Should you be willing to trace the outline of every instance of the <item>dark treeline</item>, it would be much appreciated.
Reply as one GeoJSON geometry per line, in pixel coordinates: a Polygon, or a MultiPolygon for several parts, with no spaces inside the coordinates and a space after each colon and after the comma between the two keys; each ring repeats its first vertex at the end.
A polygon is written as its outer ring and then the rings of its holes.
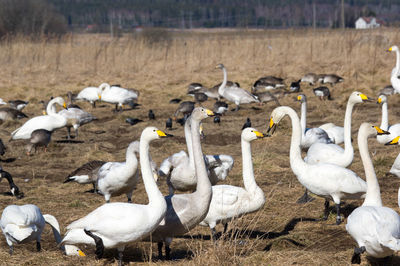
{"type": "Polygon", "coordinates": [[[286,27],[307,27],[312,26],[333,28],[342,26],[342,9],[344,13],[344,22],[346,27],[354,27],[354,20],[360,16],[376,15],[390,24],[399,19],[400,5],[400,0],[302,0],[206,0],[80,0],[50,0],[55,6],[67,19],[70,25],[81,26],[90,24],[101,25],[115,25],[121,28],[128,28],[138,26],[170,27],[179,28],[208,27],[255,27],[262,28],[273,27],[277,28],[286,27]]]}

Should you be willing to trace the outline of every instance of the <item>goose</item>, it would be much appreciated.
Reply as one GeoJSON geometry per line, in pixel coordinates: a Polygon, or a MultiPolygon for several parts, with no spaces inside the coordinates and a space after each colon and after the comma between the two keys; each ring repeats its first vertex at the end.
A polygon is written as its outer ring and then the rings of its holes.
{"type": "Polygon", "coordinates": [[[93,193],[96,193],[97,191],[96,185],[98,176],[97,175],[99,169],[107,162],[104,161],[94,160],[86,163],[79,167],[69,174],[63,183],[76,182],[80,184],[92,184],[93,186],[93,193]]]}
{"type": "Polygon", "coordinates": [[[282,97],[286,94],[281,94],[281,92],[274,93],[276,92],[274,91],[267,91],[263,92],[257,92],[253,94],[259,99],[260,103],[265,103],[274,101],[279,107],[280,105],[279,100],[277,99],[282,97]]]}
{"type": "Polygon", "coordinates": [[[254,128],[248,127],[243,130],[241,136],[242,159],[243,163],[243,178],[244,188],[230,185],[217,185],[212,187],[212,197],[209,210],[206,217],[200,224],[203,226],[209,226],[211,230],[213,239],[215,239],[215,228],[216,224],[222,222],[226,231],[228,221],[235,217],[254,212],[262,208],[265,202],[265,196],[261,188],[256,184],[254,174],[251,153],[251,141],[264,137],[265,136],[254,128]]]}
{"type": "Polygon", "coordinates": [[[331,139],[328,136],[328,135],[323,129],[319,128],[306,128],[306,123],[307,103],[307,99],[305,95],[302,94],[298,95],[297,99],[301,104],[301,127],[302,131],[301,146],[302,149],[307,149],[313,144],[318,142],[323,143],[332,143],[331,139]]]}
{"type": "MultiPolygon", "coordinates": [[[[35,205],[31,204],[21,205],[22,206],[14,205],[9,205],[3,210],[0,222],[0,226],[6,239],[6,241],[9,247],[9,252],[12,256],[15,244],[30,242],[36,239],[36,246],[38,253],[41,249],[41,235],[46,222],[48,224],[52,227],[54,237],[58,245],[61,241],[61,238],[59,225],[57,219],[53,216],[49,214],[42,215],[41,210],[35,205]]],[[[66,246],[61,248],[67,255],[71,255],[86,256],[78,247],[71,245],[64,245],[66,246]]]]}
{"type": "Polygon", "coordinates": [[[10,107],[19,111],[23,111],[21,110],[24,109],[29,102],[28,101],[18,100],[10,100],[9,102],[8,100],[8,105],[9,103],[10,107]]]}
{"type": "Polygon", "coordinates": [[[3,178],[7,179],[8,183],[9,183],[10,191],[11,195],[16,197],[16,198],[20,199],[24,197],[24,193],[21,191],[20,190],[17,185],[16,186],[11,175],[9,172],[3,170],[3,169],[0,165],[0,182],[3,178]]]}
{"type": "Polygon", "coordinates": [[[312,165],[302,161],[300,144],[302,135],[300,121],[295,111],[291,107],[283,106],[274,109],[271,115],[268,132],[274,133],[277,124],[287,115],[290,117],[292,125],[292,133],[290,149],[290,164],[293,172],[296,176],[299,182],[309,191],[318,196],[325,198],[325,204],[324,220],[327,219],[329,212],[329,200],[333,200],[336,206],[337,217],[336,224],[341,224],[340,207],[340,203],[342,199],[358,199],[365,195],[367,188],[366,183],[351,170],[329,163],[320,163],[312,165]]]}
{"type": "Polygon", "coordinates": [[[377,103],[382,105],[382,118],[380,128],[389,132],[391,133],[388,135],[378,135],[377,137],[377,141],[382,144],[385,144],[389,142],[395,138],[395,137],[400,136],[400,123],[395,124],[393,125],[389,125],[388,116],[388,104],[387,97],[384,95],[379,95],[377,103]]]}
{"type": "Polygon", "coordinates": [[[301,84],[301,78],[300,80],[292,82],[290,85],[289,90],[292,93],[297,93],[301,91],[300,82],[301,84]]]}
{"type": "Polygon", "coordinates": [[[126,89],[119,86],[114,86],[116,85],[111,86],[107,84],[107,85],[102,88],[101,97],[102,101],[107,102],[113,104],[115,104],[115,111],[123,111],[123,105],[137,100],[139,96],[139,92],[137,90],[131,89],[126,89]]]}
{"type": "Polygon", "coordinates": [[[354,105],[358,103],[362,103],[368,100],[368,98],[366,95],[356,91],[351,94],[349,98],[347,103],[344,121],[344,127],[332,127],[330,132],[333,140],[336,142],[340,143],[344,141],[344,149],[338,145],[333,143],[328,144],[324,143],[316,143],[312,145],[307,151],[307,155],[304,160],[310,164],[314,164],[322,162],[335,164],[342,167],[346,167],[350,166],[353,160],[354,154],[354,150],[352,146],[351,133],[351,122],[352,112],[354,105]],[[336,129],[336,134],[333,134],[335,129],[336,129]]]}
{"type": "Polygon", "coordinates": [[[78,131],[79,127],[83,125],[91,122],[96,119],[94,116],[87,112],[82,110],[83,109],[72,107],[74,108],[70,108],[59,111],[58,114],[62,116],[66,119],[67,122],[65,126],[66,126],[67,130],[67,138],[71,140],[71,133],[70,135],[71,128],[74,128],[75,134],[75,138],[78,138],[78,131]]]}
{"type": "Polygon", "coordinates": [[[326,100],[324,99],[332,100],[329,88],[325,86],[321,86],[321,87],[314,88],[313,91],[315,95],[315,96],[319,97],[320,100],[326,100]]]}
{"type": "Polygon", "coordinates": [[[14,120],[21,119],[29,117],[28,116],[22,112],[16,109],[8,107],[1,107],[0,110],[0,120],[6,121],[7,120],[14,120]]]}
{"type": "Polygon", "coordinates": [[[197,103],[201,105],[201,103],[202,103],[208,100],[208,96],[205,93],[201,92],[198,92],[194,93],[194,98],[196,102],[197,103]]]}
{"type": "MultiPolygon", "coordinates": [[[[211,88],[209,88],[203,87],[197,90],[196,91],[196,92],[205,94],[208,98],[210,98],[214,99],[218,101],[222,98],[221,97],[218,92],[218,90],[220,86],[220,84],[218,84],[211,88]]],[[[228,81],[232,86],[236,86],[239,84],[237,83],[236,83],[228,81]]]]}
{"type": "Polygon", "coordinates": [[[282,78],[275,77],[273,76],[266,76],[261,78],[260,78],[256,81],[255,82],[252,87],[252,92],[268,91],[271,90],[287,86],[284,83],[282,78]]]}
{"type": "Polygon", "coordinates": [[[59,114],[55,112],[55,104],[59,104],[65,108],[67,108],[65,101],[60,97],[56,97],[50,101],[47,107],[46,111],[48,115],[34,117],[27,121],[22,126],[11,133],[11,139],[29,139],[33,131],[37,129],[45,129],[49,131],[53,131],[59,128],[66,126],[67,121],[64,117],[59,114]]]}
{"type": "MultiPolygon", "coordinates": [[[[195,172],[195,161],[192,141],[191,124],[190,126],[191,121],[190,116],[184,126],[185,137],[188,153],[181,151],[170,156],[163,161],[160,166],[158,172],[160,176],[166,176],[168,186],[170,195],[174,193],[175,190],[182,191],[188,191],[196,189],[197,179],[195,172]]],[[[209,171],[209,176],[212,186],[221,180],[225,180],[230,170],[232,169],[234,161],[232,157],[228,155],[220,154],[222,155],[205,155],[206,164],[209,171]]]]}
{"type": "Polygon", "coordinates": [[[193,82],[188,85],[187,94],[191,95],[192,94],[193,94],[199,90],[203,88],[204,88],[202,84],[201,83],[193,82]]]}
{"type": "Polygon", "coordinates": [[[315,85],[315,83],[320,82],[322,81],[323,77],[323,76],[313,73],[307,73],[299,80],[302,82],[306,82],[310,84],[308,85],[315,85]]]}
{"type": "Polygon", "coordinates": [[[127,244],[146,238],[160,223],[165,216],[167,208],[166,202],[163,196],[159,190],[152,174],[149,155],[149,145],[151,141],[161,138],[168,137],[165,133],[154,127],[147,127],[142,132],[140,139],[140,161],[142,177],[149,203],[147,205],[127,203],[106,203],[94,210],[84,217],[74,222],[67,226],[67,232],[60,244],[83,244],[96,245],[96,256],[101,259],[103,249],[117,248],[119,256],[119,265],[122,265],[122,258],[124,249],[127,244]]]}
{"type": "Polygon", "coordinates": [[[398,46],[395,46],[397,45],[391,47],[387,50],[390,52],[396,52],[396,64],[394,68],[392,69],[390,81],[392,86],[396,92],[396,93],[400,93],[400,80],[399,76],[400,72],[400,52],[398,46]]]}
{"type": "Polygon", "coordinates": [[[158,242],[159,257],[162,258],[162,251],[163,241],[165,244],[165,250],[166,258],[170,259],[170,245],[174,236],[183,234],[189,231],[201,222],[206,216],[209,209],[212,193],[211,184],[208,175],[201,147],[199,129],[200,131],[200,122],[207,117],[214,115],[212,111],[201,107],[195,108],[190,117],[191,133],[195,170],[195,175],[197,178],[197,183],[195,192],[188,194],[173,194],[165,197],[167,204],[167,212],[164,219],[160,223],[151,236],[152,241],[158,242]]]}
{"type": "Polygon", "coordinates": [[[373,164],[368,149],[368,138],[384,133],[383,131],[367,123],[363,123],[360,127],[358,134],[358,144],[362,161],[364,167],[367,185],[367,190],[365,199],[363,204],[352,212],[347,219],[346,230],[353,238],[357,243],[358,247],[355,248],[350,262],[360,264],[361,260],[360,254],[366,252],[369,256],[377,258],[383,258],[391,255],[396,251],[400,251],[400,217],[397,212],[390,208],[383,206],[381,198],[379,184],[375,173],[373,164]]]}
{"type": "Polygon", "coordinates": [[[47,152],[47,148],[49,143],[51,140],[52,131],[50,131],[43,129],[37,129],[32,132],[30,137],[29,142],[26,147],[27,155],[29,156],[33,148],[35,149],[35,153],[36,151],[38,146],[44,146],[44,151],[47,152]]]}
{"type": "Polygon", "coordinates": [[[174,120],[176,120],[179,113],[181,113],[185,116],[189,116],[195,107],[195,103],[191,101],[183,101],[185,102],[181,102],[175,112],[173,118],[174,116],[174,120]]]}
{"type": "Polygon", "coordinates": [[[393,87],[392,85],[388,85],[386,86],[379,91],[378,96],[381,95],[383,95],[390,96],[398,93],[393,87]]]}
{"type": "Polygon", "coordinates": [[[327,75],[323,75],[323,77],[321,81],[322,85],[323,84],[329,83],[332,86],[336,84],[337,83],[343,82],[344,80],[343,78],[335,74],[325,74],[327,75]]]}
{"type": "Polygon", "coordinates": [[[239,87],[233,86],[229,87],[225,86],[227,85],[227,73],[226,69],[223,64],[220,64],[215,67],[223,70],[223,81],[221,85],[218,90],[218,93],[223,97],[229,101],[235,103],[236,107],[235,111],[239,111],[239,105],[242,104],[250,103],[255,102],[260,102],[257,98],[257,97],[253,95],[249,92],[239,87]]]}
{"type": "Polygon", "coordinates": [[[83,100],[87,101],[91,103],[93,108],[97,107],[96,106],[96,101],[101,100],[101,94],[104,88],[108,87],[106,86],[111,86],[107,83],[103,83],[98,87],[87,87],[80,91],[76,97],[75,99],[78,100],[83,100]]]}
{"type": "Polygon", "coordinates": [[[216,114],[221,115],[225,114],[228,110],[228,104],[225,102],[221,101],[217,101],[214,103],[213,112],[216,114]]]}

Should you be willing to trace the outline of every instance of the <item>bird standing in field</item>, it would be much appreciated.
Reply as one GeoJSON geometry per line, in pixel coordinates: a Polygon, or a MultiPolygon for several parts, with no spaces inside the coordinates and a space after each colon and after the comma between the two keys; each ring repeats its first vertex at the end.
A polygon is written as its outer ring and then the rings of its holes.
{"type": "Polygon", "coordinates": [[[49,131],[45,129],[37,129],[32,132],[30,137],[29,142],[26,147],[27,155],[29,156],[33,148],[35,149],[35,153],[36,151],[38,146],[42,146],[44,147],[44,151],[47,152],[47,148],[49,143],[51,140],[52,131],[49,131]]]}
{"type": "Polygon", "coordinates": [[[246,128],[250,128],[251,126],[251,122],[250,118],[247,118],[247,119],[242,128],[242,130],[246,128]]]}
{"type": "Polygon", "coordinates": [[[128,123],[133,126],[134,125],[138,123],[143,122],[143,120],[137,118],[133,118],[129,117],[125,119],[126,123],[128,123]]]}
{"type": "Polygon", "coordinates": [[[217,123],[219,126],[221,121],[220,119],[220,115],[215,115],[214,119],[214,123],[217,123]]]}
{"type": "Polygon", "coordinates": [[[168,129],[172,129],[172,118],[168,118],[166,122],[166,128],[168,129]]]}
{"type": "Polygon", "coordinates": [[[155,119],[155,115],[153,111],[153,110],[150,109],[148,114],[149,120],[155,120],[156,118],[155,119]]]}

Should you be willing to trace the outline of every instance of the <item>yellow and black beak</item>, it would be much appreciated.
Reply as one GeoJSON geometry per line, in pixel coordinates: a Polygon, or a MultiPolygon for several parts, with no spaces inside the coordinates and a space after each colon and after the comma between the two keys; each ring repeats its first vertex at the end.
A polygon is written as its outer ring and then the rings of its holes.
{"type": "Polygon", "coordinates": [[[65,102],[63,104],[63,108],[65,109],[69,109],[68,108],[65,102]]]}
{"type": "Polygon", "coordinates": [[[390,133],[390,132],[383,130],[380,128],[376,126],[373,126],[377,132],[377,135],[389,135],[390,133]]]}
{"type": "Polygon", "coordinates": [[[160,138],[171,137],[173,137],[173,135],[166,133],[160,130],[157,130],[157,133],[160,138]]]}
{"type": "Polygon", "coordinates": [[[385,51],[390,52],[392,51],[392,47],[391,47],[387,50],[385,51]]]}
{"type": "Polygon", "coordinates": [[[42,115],[47,115],[47,113],[44,109],[42,113],[44,114],[42,115]]]}
{"type": "Polygon", "coordinates": [[[252,131],[256,134],[257,138],[264,138],[265,137],[264,134],[258,131],[252,131]]]}
{"type": "Polygon", "coordinates": [[[377,101],[377,104],[381,104],[382,103],[382,99],[379,97],[377,101]]]}
{"type": "Polygon", "coordinates": [[[364,94],[360,94],[360,96],[363,102],[369,102],[372,100],[370,99],[364,94]]]}
{"type": "Polygon", "coordinates": [[[267,131],[267,135],[271,136],[275,131],[276,127],[277,124],[274,123],[272,118],[271,117],[269,124],[268,130],[267,131]]]}
{"type": "Polygon", "coordinates": [[[207,115],[211,117],[216,115],[214,113],[214,112],[208,109],[206,109],[206,111],[207,115]]]}
{"type": "Polygon", "coordinates": [[[391,141],[385,144],[386,145],[395,145],[399,143],[400,136],[398,136],[391,141]]]}
{"type": "Polygon", "coordinates": [[[101,102],[101,94],[98,94],[98,98],[101,102]]]}
{"type": "Polygon", "coordinates": [[[80,250],[78,250],[78,255],[82,257],[85,257],[86,256],[84,252],[80,250]]]}
{"type": "Polygon", "coordinates": [[[302,96],[300,95],[297,96],[297,101],[301,101],[302,100],[302,96]]]}

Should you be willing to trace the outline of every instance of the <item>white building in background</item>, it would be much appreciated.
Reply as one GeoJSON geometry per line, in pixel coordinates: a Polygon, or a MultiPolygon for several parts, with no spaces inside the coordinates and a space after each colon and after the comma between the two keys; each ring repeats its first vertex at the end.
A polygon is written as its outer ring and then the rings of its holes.
{"type": "Polygon", "coordinates": [[[376,28],[380,27],[383,23],[383,21],[379,20],[374,17],[361,17],[357,19],[355,23],[355,28],[358,29],[367,29],[376,28]]]}

